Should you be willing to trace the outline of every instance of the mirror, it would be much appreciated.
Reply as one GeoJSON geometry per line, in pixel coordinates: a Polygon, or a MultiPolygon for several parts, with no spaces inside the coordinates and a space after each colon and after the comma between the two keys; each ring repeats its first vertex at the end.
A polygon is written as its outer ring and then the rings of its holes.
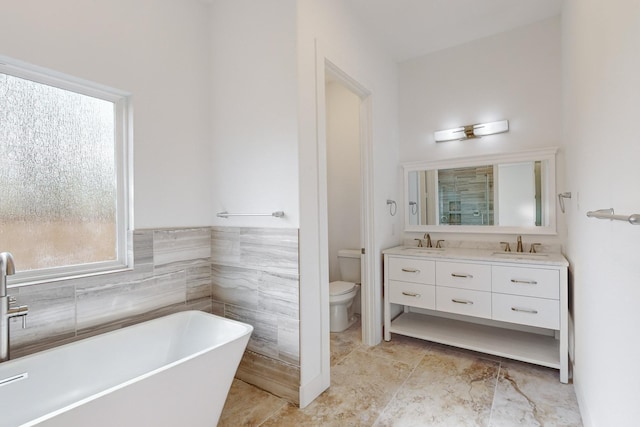
{"type": "Polygon", "coordinates": [[[557,149],[552,148],[526,152],[405,164],[405,231],[475,232],[539,234],[555,234],[555,156],[557,149]]]}

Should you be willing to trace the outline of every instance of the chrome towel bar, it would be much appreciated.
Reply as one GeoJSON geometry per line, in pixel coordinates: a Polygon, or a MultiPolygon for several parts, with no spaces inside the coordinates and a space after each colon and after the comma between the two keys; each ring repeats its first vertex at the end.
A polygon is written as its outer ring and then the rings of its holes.
{"type": "Polygon", "coordinates": [[[634,225],[640,225],[640,214],[624,215],[615,215],[613,207],[608,209],[603,209],[592,211],[587,212],[587,217],[599,219],[604,219],[624,221],[628,222],[634,225]]]}
{"type": "Polygon", "coordinates": [[[277,211],[270,213],[231,213],[224,211],[226,212],[223,212],[217,213],[217,216],[223,218],[227,218],[231,216],[271,216],[275,217],[280,218],[284,217],[285,215],[283,211],[277,211]]]}

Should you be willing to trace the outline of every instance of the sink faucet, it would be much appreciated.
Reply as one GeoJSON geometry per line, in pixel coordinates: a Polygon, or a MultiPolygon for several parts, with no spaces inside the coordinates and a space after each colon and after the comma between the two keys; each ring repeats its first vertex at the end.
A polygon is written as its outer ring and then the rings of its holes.
{"type": "Polygon", "coordinates": [[[7,252],[2,252],[0,255],[0,363],[9,360],[9,332],[10,328],[9,319],[16,317],[22,317],[22,327],[26,328],[26,316],[28,313],[28,308],[26,305],[22,306],[15,306],[15,299],[7,294],[7,276],[15,274],[15,266],[13,256],[7,252]]]}
{"type": "Polygon", "coordinates": [[[430,235],[427,233],[425,233],[423,238],[426,239],[426,247],[428,248],[432,248],[432,243],[430,235]]]}
{"type": "Polygon", "coordinates": [[[517,238],[517,247],[516,252],[524,252],[523,247],[522,241],[522,237],[519,235],[517,238]]]}

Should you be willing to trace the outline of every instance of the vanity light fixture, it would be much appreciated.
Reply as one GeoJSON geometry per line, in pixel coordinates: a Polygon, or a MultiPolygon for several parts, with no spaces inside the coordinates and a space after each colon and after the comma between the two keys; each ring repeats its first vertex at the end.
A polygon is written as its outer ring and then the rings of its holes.
{"type": "Polygon", "coordinates": [[[508,120],[503,120],[494,122],[470,125],[467,125],[453,129],[438,131],[434,132],[435,140],[437,142],[443,142],[455,140],[463,140],[477,138],[484,136],[489,135],[507,132],[509,128],[508,120]]]}

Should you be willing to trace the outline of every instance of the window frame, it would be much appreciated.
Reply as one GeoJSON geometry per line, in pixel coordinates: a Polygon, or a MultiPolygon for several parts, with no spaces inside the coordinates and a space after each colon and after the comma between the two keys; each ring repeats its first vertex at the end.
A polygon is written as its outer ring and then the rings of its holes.
{"type": "MultiPolygon", "coordinates": [[[[88,275],[101,274],[133,269],[133,123],[133,111],[131,103],[132,94],[127,92],[42,67],[30,64],[0,55],[0,73],[5,74],[114,103],[114,148],[116,191],[116,259],[111,261],[104,261],[74,265],[70,265],[25,271],[19,271],[20,260],[16,259],[16,274],[8,277],[8,286],[15,286],[73,278],[88,275]]],[[[3,251],[10,251],[10,248],[0,248],[3,251]]]]}

